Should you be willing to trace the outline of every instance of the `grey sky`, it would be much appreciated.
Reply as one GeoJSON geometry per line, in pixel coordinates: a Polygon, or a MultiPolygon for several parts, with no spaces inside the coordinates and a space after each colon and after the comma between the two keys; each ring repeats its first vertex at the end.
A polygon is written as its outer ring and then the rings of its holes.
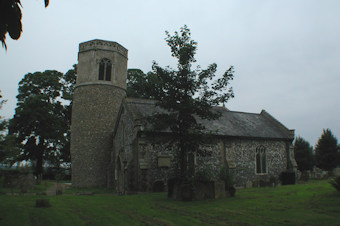
{"type": "Polygon", "coordinates": [[[7,37],[8,50],[0,49],[0,88],[4,97],[8,101],[1,111],[0,115],[11,118],[15,108],[18,83],[26,73],[54,69],[65,73],[77,60],[78,43],[93,39],[100,39],[117,41],[129,50],[128,68],[139,68],[146,72],[150,71],[153,59],[162,66],[169,65],[175,67],[176,63],[170,56],[170,51],[164,40],[166,30],[172,33],[185,24],[191,29],[193,39],[198,42],[197,62],[204,68],[211,63],[216,62],[221,75],[232,64],[235,68],[235,79],[232,84],[236,97],[228,103],[227,107],[232,110],[259,113],[263,108],[275,117],[290,129],[296,129],[296,135],[301,135],[314,146],[321,134],[323,128],[330,128],[336,136],[340,138],[340,13],[340,1],[287,0],[283,1],[263,0],[211,0],[207,1],[195,0],[175,0],[171,1],[151,0],[129,0],[123,1],[101,0],[97,1],[51,0],[48,8],[44,9],[42,0],[23,1],[23,33],[19,41],[14,41],[7,37]]]}

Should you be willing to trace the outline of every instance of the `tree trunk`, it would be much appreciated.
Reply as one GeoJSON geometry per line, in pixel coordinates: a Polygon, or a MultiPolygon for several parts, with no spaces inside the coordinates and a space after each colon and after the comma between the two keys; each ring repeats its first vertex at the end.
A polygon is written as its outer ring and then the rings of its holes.
{"type": "Polygon", "coordinates": [[[38,146],[37,155],[36,171],[37,183],[37,184],[41,184],[40,183],[42,179],[43,165],[44,144],[43,146],[44,139],[41,139],[39,142],[38,146]]]}

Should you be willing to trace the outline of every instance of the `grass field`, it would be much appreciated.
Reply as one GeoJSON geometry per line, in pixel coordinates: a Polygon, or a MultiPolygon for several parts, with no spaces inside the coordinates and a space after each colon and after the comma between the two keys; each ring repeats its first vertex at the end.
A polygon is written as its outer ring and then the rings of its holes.
{"type": "Polygon", "coordinates": [[[313,181],[308,183],[289,186],[281,186],[274,188],[263,188],[241,189],[236,192],[236,197],[217,200],[209,200],[189,202],[184,202],[168,199],[165,193],[157,193],[120,196],[102,193],[91,196],[78,196],[70,193],[59,196],[45,196],[23,195],[14,196],[0,195],[0,225],[340,225],[340,194],[325,181],[313,181]],[[48,208],[35,208],[35,200],[41,198],[48,198],[52,206],[48,208]]]}

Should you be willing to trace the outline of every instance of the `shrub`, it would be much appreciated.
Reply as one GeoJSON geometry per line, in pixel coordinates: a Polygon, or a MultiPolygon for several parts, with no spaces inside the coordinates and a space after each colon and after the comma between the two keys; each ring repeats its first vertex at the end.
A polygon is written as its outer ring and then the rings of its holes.
{"type": "Polygon", "coordinates": [[[229,192],[230,196],[235,196],[236,188],[235,190],[234,183],[234,179],[232,173],[224,167],[223,166],[220,170],[219,177],[220,180],[224,181],[225,185],[225,190],[229,192]]]}
{"type": "Polygon", "coordinates": [[[279,178],[281,181],[282,185],[291,185],[296,183],[295,178],[296,180],[295,176],[295,172],[292,172],[286,171],[281,173],[279,178]]]}
{"type": "Polygon", "coordinates": [[[329,183],[338,191],[340,192],[340,176],[336,176],[338,177],[333,178],[329,183]]]}
{"type": "Polygon", "coordinates": [[[195,175],[195,180],[198,181],[211,181],[215,179],[214,171],[211,165],[206,164],[202,163],[204,164],[199,164],[199,166],[196,170],[195,175]]]}

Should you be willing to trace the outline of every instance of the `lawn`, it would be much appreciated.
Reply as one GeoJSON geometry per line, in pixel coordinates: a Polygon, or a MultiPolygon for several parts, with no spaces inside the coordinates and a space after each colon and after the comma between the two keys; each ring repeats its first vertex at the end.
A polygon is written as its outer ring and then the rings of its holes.
{"type": "Polygon", "coordinates": [[[23,195],[14,196],[0,195],[0,225],[241,225],[340,225],[340,194],[326,181],[313,181],[308,183],[288,186],[281,186],[274,188],[255,188],[238,190],[235,197],[216,200],[209,200],[189,202],[184,202],[168,199],[165,193],[156,193],[122,196],[118,196],[111,193],[107,194],[103,193],[90,196],[76,195],[70,193],[58,196],[45,196],[23,195]],[[48,198],[52,206],[48,208],[35,208],[35,201],[42,198],[48,198]]]}

